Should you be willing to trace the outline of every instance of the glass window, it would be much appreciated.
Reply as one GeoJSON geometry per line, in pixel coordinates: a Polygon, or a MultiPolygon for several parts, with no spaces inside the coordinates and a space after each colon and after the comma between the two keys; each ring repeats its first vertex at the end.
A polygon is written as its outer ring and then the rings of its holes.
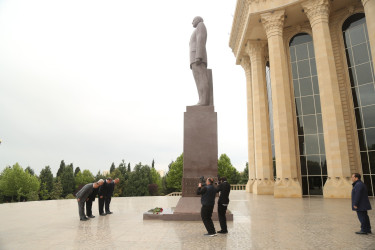
{"type": "Polygon", "coordinates": [[[301,156],[300,158],[301,166],[301,174],[303,175],[307,175],[306,162],[306,158],[305,156],[301,156]]]}
{"type": "Polygon", "coordinates": [[[317,76],[313,76],[312,79],[314,94],[317,94],[315,95],[319,94],[319,91],[318,80],[317,76]]]}
{"type": "Polygon", "coordinates": [[[309,116],[305,116],[303,117],[304,125],[304,133],[307,134],[316,134],[317,132],[316,117],[315,115],[311,115],[309,116]]]}
{"type": "Polygon", "coordinates": [[[369,190],[369,195],[374,195],[375,188],[373,180],[375,180],[374,152],[375,148],[375,91],[373,65],[372,66],[373,59],[371,56],[367,30],[366,19],[364,13],[358,13],[349,17],[344,23],[342,28],[344,41],[346,49],[346,55],[349,67],[348,69],[349,77],[352,89],[352,93],[357,129],[359,143],[361,154],[362,171],[364,175],[364,181],[369,190]]]}
{"type": "Polygon", "coordinates": [[[319,154],[319,150],[318,135],[305,135],[306,153],[306,155],[317,154],[319,154]]]}
{"type": "Polygon", "coordinates": [[[367,63],[366,63],[356,66],[356,72],[358,85],[366,84],[372,82],[373,82],[372,75],[371,66],[369,62],[367,63]]]}
{"type": "Polygon", "coordinates": [[[361,105],[362,106],[366,106],[370,105],[375,104],[375,94],[374,85],[373,83],[369,83],[371,84],[362,85],[358,87],[360,95],[361,105]]]}
{"type": "Polygon", "coordinates": [[[315,102],[316,112],[317,114],[321,113],[320,97],[320,96],[321,95],[317,95],[313,96],[315,97],[315,102]]]}
{"type": "Polygon", "coordinates": [[[316,117],[317,119],[317,123],[318,133],[323,133],[322,117],[322,115],[318,114],[316,117]]]}
{"type": "Polygon", "coordinates": [[[365,44],[361,44],[354,47],[352,47],[352,51],[354,56],[354,61],[356,65],[361,64],[367,62],[369,62],[369,56],[367,46],[367,44],[363,43],[365,44]]]}
{"type": "Polygon", "coordinates": [[[313,95],[312,82],[310,77],[306,77],[308,78],[303,78],[299,80],[300,86],[301,96],[313,95]]]}
{"type": "Polygon", "coordinates": [[[357,87],[353,87],[355,88],[352,88],[353,102],[355,108],[358,107],[359,107],[359,91],[357,87]]]}
{"type": "Polygon", "coordinates": [[[311,156],[307,156],[307,162],[308,174],[311,175],[321,175],[320,159],[319,155],[309,155],[311,156]]]}
{"type": "Polygon", "coordinates": [[[319,84],[318,81],[314,48],[312,37],[304,32],[293,37],[289,43],[290,49],[292,76],[295,97],[299,144],[303,195],[321,195],[323,187],[322,179],[327,177],[327,168],[325,160],[325,152],[321,111],[319,84]],[[324,166],[321,164],[324,160],[324,166]]]}
{"type": "Polygon", "coordinates": [[[307,45],[306,43],[298,45],[295,46],[297,58],[298,61],[304,60],[308,58],[308,54],[307,45]]]}
{"type": "Polygon", "coordinates": [[[306,60],[298,62],[298,76],[299,78],[303,78],[306,77],[311,76],[310,69],[310,67],[309,60],[306,60]]]}
{"type": "Polygon", "coordinates": [[[350,30],[350,34],[352,46],[366,42],[365,34],[364,32],[363,25],[359,25],[350,30]]]}
{"type": "Polygon", "coordinates": [[[368,156],[367,152],[361,152],[361,158],[362,166],[363,174],[370,174],[369,167],[368,156]]]}
{"type": "Polygon", "coordinates": [[[290,50],[291,62],[295,62],[296,60],[295,48],[294,47],[290,47],[290,50]]]}
{"type": "Polygon", "coordinates": [[[372,129],[367,129],[365,130],[367,145],[367,150],[375,150],[375,128],[370,128],[372,129]]]}
{"type": "Polygon", "coordinates": [[[370,151],[368,152],[369,160],[369,161],[371,173],[375,173],[375,151],[370,151]]]}
{"type": "Polygon", "coordinates": [[[373,106],[364,107],[363,106],[362,111],[364,122],[364,127],[368,128],[371,127],[375,127],[375,105],[371,105],[373,106]]]}
{"type": "Polygon", "coordinates": [[[312,177],[308,177],[309,187],[309,194],[312,195],[322,195],[323,193],[322,177],[320,176],[314,176],[312,177]]]}
{"type": "Polygon", "coordinates": [[[306,115],[315,114],[314,99],[314,97],[312,96],[306,96],[308,97],[303,97],[301,98],[302,106],[303,115],[306,115]]]}
{"type": "Polygon", "coordinates": [[[325,154],[325,148],[324,139],[324,135],[322,134],[320,134],[318,135],[319,139],[319,144],[320,150],[320,154],[323,154],[321,155],[325,154]]]}
{"type": "Polygon", "coordinates": [[[364,128],[362,118],[361,112],[359,108],[356,108],[355,111],[356,120],[357,128],[359,129],[364,128]]]}

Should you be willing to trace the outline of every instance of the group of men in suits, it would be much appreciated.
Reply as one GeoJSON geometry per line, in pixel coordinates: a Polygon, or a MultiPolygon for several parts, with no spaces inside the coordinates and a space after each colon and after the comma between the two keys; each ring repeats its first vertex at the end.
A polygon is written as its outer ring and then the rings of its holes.
{"type": "Polygon", "coordinates": [[[99,196],[99,213],[102,217],[108,214],[113,214],[110,210],[110,206],[111,198],[113,195],[115,184],[119,183],[119,177],[113,180],[109,176],[104,182],[103,178],[96,182],[87,184],[80,190],[77,192],[76,196],[78,204],[79,212],[79,216],[81,221],[85,221],[91,218],[96,218],[92,213],[92,203],[94,202],[97,195],[99,196]],[[86,216],[84,210],[84,206],[86,202],[86,216]],[[104,211],[104,205],[105,207],[105,214],[104,211]]]}
{"type": "Polygon", "coordinates": [[[207,178],[205,187],[200,182],[198,185],[197,195],[201,195],[201,203],[202,205],[201,210],[201,214],[202,220],[205,226],[208,233],[205,234],[205,236],[216,236],[217,233],[224,234],[228,234],[226,219],[226,213],[229,202],[230,185],[227,181],[226,177],[221,177],[216,187],[213,186],[214,182],[214,178],[207,178]],[[212,215],[214,207],[215,201],[216,193],[220,193],[218,201],[218,214],[221,230],[216,232],[212,219],[212,215]]]}

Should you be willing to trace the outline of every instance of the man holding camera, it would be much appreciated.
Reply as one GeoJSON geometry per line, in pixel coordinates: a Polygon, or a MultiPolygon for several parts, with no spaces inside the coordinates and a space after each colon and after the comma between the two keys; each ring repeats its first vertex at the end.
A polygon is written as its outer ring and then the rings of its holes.
{"type": "Polygon", "coordinates": [[[216,190],[213,185],[214,180],[212,179],[214,178],[207,178],[206,181],[206,185],[202,187],[202,183],[201,181],[198,185],[197,195],[202,195],[201,198],[201,203],[202,205],[201,210],[201,214],[202,220],[208,232],[205,236],[209,236],[212,237],[217,235],[216,232],[212,219],[212,215],[214,207],[216,194],[216,190]]]}
{"type": "Polygon", "coordinates": [[[218,213],[221,230],[216,233],[226,234],[228,233],[227,228],[226,217],[226,213],[229,202],[230,186],[230,185],[227,181],[227,177],[223,177],[219,179],[219,184],[216,189],[217,192],[220,192],[220,194],[218,202],[218,213]]]}

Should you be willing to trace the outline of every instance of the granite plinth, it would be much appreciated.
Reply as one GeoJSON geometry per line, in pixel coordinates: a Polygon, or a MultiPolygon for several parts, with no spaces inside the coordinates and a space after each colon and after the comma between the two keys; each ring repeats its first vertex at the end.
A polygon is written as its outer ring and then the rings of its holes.
{"type": "MultiPolygon", "coordinates": [[[[200,221],[202,220],[200,212],[201,210],[201,206],[200,197],[182,197],[178,202],[176,207],[171,209],[167,209],[165,212],[158,214],[147,213],[147,212],[143,214],[143,220],[155,220],[178,221],[200,221]]],[[[213,221],[218,221],[217,202],[218,198],[216,198],[212,218],[213,221]]],[[[233,215],[230,210],[227,210],[226,217],[228,221],[233,221],[233,215]]]]}
{"type": "Polygon", "coordinates": [[[196,191],[197,185],[201,176],[208,177],[217,177],[217,169],[218,146],[217,133],[217,114],[214,110],[214,106],[187,106],[187,110],[184,114],[184,142],[183,146],[184,158],[183,166],[182,197],[196,197],[196,191]]]}

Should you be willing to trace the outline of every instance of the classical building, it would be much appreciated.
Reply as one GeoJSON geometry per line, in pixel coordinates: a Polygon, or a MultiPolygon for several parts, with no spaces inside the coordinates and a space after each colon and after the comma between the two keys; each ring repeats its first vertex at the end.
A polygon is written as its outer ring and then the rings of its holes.
{"type": "Polygon", "coordinates": [[[351,173],[361,172],[370,196],[375,195],[375,90],[373,57],[375,59],[375,0],[238,0],[234,17],[230,40],[230,45],[236,58],[236,63],[242,66],[246,75],[248,122],[248,145],[249,179],[247,191],[257,194],[272,194],[276,197],[301,197],[305,195],[323,195],[327,198],[349,198],[351,191],[351,173]]]}

